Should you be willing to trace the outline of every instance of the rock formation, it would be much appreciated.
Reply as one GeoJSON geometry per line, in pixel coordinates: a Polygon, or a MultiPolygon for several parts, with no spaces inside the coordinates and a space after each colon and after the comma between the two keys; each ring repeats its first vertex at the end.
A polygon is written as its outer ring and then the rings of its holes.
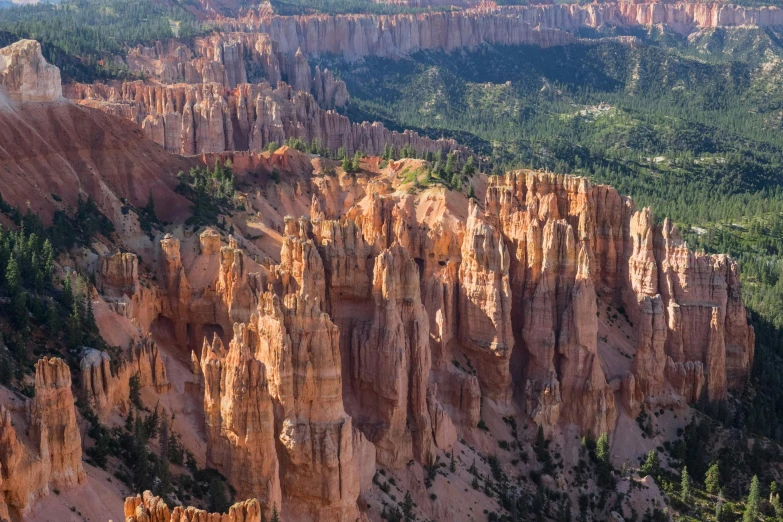
{"type": "Polygon", "coordinates": [[[90,406],[100,419],[106,419],[115,406],[119,406],[122,411],[127,411],[130,393],[130,379],[137,375],[140,386],[154,386],[158,393],[166,393],[171,387],[164,362],[157,345],[149,337],[135,339],[120,361],[116,361],[113,369],[110,354],[91,348],[84,348],[80,363],[82,391],[90,406]]]}
{"type": "Polygon", "coordinates": [[[160,497],[154,497],[150,491],[146,491],[141,495],[126,498],[124,505],[125,522],[220,522],[261,522],[261,510],[257,501],[253,499],[237,503],[231,506],[226,514],[211,513],[192,507],[177,506],[172,510],[166,505],[160,497]]]}
{"type": "Polygon", "coordinates": [[[7,515],[8,507],[24,514],[36,499],[50,495],[50,487],[64,488],[83,483],[86,479],[81,460],[82,453],[80,432],[77,423],[71,385],[70,369],[63,360],[55,358],[43,358],[36,363],[35,386],[35,398],[28,401],[26,405],[27,435],[23,436],[18,431],[21,425],[14,422],[13,412],[0,405],[0,495],[0,516],[7,515]]]}
{"type": "Polygon", "coordinates": [[[59,100],[62,96],[62,89],[59,69],[52,65],[48,64],[42,56],[40,44],[34,40],[21,40],[0,50],[0,94],[5,93],[12,101],[21,102],[50,102],[59,100]]]}
{"type": "MultiPolygon", "coordinates": [[[[289,138],[299,138],[308,144],[315,140],[332,152],[344,147],[349,155],[358,150],[366,154],[382,154],[387,143],[397,148],[411,147],[418,153],[463,150],[454,140],[444,139],[432,140],[411,131],[397,132],[388,130],[380,123],[352,123],[344,116],[321,108],[312,94],[300,92],[281,82],[275,89],[269,83],[241,84],[233,89],[214,83],[187,85],[152,86],[136,81],[113,86],[101,84],[70,86],[68,96],[84,105],[97,108],[133,121],[141,126],[147,136],[171,152],[183,154],[196,154],[227,151],[261,151],[270,143],[282,144],[289,138]]],[[[318,69],[315,77],[316,91],[340,98],[348,96],[332,80],[318,69]]]]}
{"type": "Polygon", "coordinates": [[[320,15],[293,17],[271,15],[265,10],[248,10],[237,18],[221,19],[221,25],[229,31],[261,31],[279,43],[280,53],[293,55],[299,48],[305,55],[331,53],[353,60],[367,56],[399,56],[418,50],[442,50],[448,52],[461,48],[474,48],[484,43],[507,45],[527,44],[547,46],[568,44],[577,40],[572,33],[581,28],[597,28],[614,25],[629,27],[661,24],[683,33],[718,27],[763,27],[783,24],[783,10],[776,7],[746,7],[714,2],[601,2],[589,4],[568,4],[548,3],[520,6],[496,6],[491,3],[471,9],[417,14],[377,15],[367,14],[326,16],[320,15]]]}
{"type": "Polygon", "coordinates": [[[294,90],[312,94],[323,108],[343,108],[348,100],[348,93],[344,82],[337,80],[331,72],[317,67],[313,73],[303,53],[285,55],[279,51],[278,44],[264,33],[233,33],[229,32],[196,38],[192,46],[176,40],[157,42],[151,46],[138,46],[130,50],[126,58],[126,63],[131,71],[144,74],[165,84],[183,84],[218,83],[232,90],[241,84],[265,81],[275,88],[285,75],[294,90]]]}

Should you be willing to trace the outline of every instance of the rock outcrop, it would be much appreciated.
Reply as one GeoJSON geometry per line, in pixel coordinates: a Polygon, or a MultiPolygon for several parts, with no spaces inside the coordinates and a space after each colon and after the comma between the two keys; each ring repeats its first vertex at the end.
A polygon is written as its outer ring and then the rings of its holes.
{"type": "Polygon", "coordinates": [[[0,94],[6,94],[12,101],[21,102],[50,102],[59,100],[62,96],[62,88],[59,68],[47,63],[42,55],[40,44],[34,40],[21,40],[11,45],[0,49],[0,94]]]}
{"type": "Polygon", "coordinates": [[[215,33],[208,37],[195,38],[192,46],[176,40],[157,42],[151,46],[138,46],[127,53],[126,62],[130,70],[170,85],[183,83],[188,84],[217,83],[234,90],[238,85],[264,81],[275,88],[284,76],[288,78],[288,83],[296,90],[312,94],[321,106],[328,109],[345,107],[349,98],[345,83],[335,78],[331,72],[317,67],[313,73],[305,56],[301,53],[284,54],[279,51],[278,44],[264,33],[215,33]]]}
{"type": "MultiPolygon", "coordinates": [[[[207,464],[225,476],[239,498],[254,498],[266,517],[275,508],[296,520],[361,520],[362,496],[370,486],[376,464],[392,469],[404,468],[411,460],[426,465],[461,439],[481,441],[479,427],[498,418],[530,418],[550,433],[566,426],[593,436],[613,432],[621,414],[636,418],[643,405],[680,407],[703,396],[719,401],[743,384],[753,360],[753,329],[748,325],[735,262],[727,257],[690,252],[668,220],[657,226],[649,209],[636,210],[632,200],[583,178],[523,170],[479,181],[478,191],[484,191],[484,206],[436,186],[411,195],[398,173],[422,160],[393,161],[379,174],[329,176],[315,172],[316,159],[279,152],[272,155],[289,177],[247,196],[248,211],[230,216],[237,235],[223,240],[218,229],[164,235],[154,261],[159,289],[159,325],[169,325],[174,342],[194,350],[192,392],[203,391],[207,464]],[[269,204],[266,196],[282,209],[298,209],[302,217],[281,216],[273,226],[280,261],[255,261],[256,242],[243,235],[243,219],[260,219],[254,208],[269,204]]],[[[139,284],[133,258],[117,254],[102,261],[101,280],[127,292],[139,284]]],[[[105,389],[107,359],[92,353],[98,364],[88,365],[93,389],[105,389]]],[[[166,383],[152,348],[137,360],[148,360],[145,383],[166,383]]],[[[113,402],[94,392],[96,404],[113,402]]]]}
{"type": "Polygon", "coordinates": [[[114,407],[119,407],[121,411],[127,412],[129,406],[130,386],[130,379],[136,376],[140,386],[154,386],[158,393],[166,393],[172,387],[168,380],[165,364],[156,343],[149,337],[134,339],[127,352],[122,354],[122,358],[113,365],[109,354],[92,348],[84,348],[80,363],[82,391],[90,406],[100,419],[106,419],[114,407]]]}
{"type": "Polygon", "coordinates": [[[249,10],[237,18],[221,19],[221,25],[229,31],[261,31],[279,43],[280,53],[292,55],[299,49],[305,54],[339,54],[350,60],[371,56],[397,56],[420,50],[441,50],[450,52],[460,48],[474,48],[482,44],[518,45],[527,44],[544,46],[561,45],[577,41],[572,33],[582,28],[599,28],[612,25],[625,27],[663,25],[685,34],[698,30],[719,27],[763,27],[783,24],[783,11],[777,7],[746,7],[716,2],[600,2],[589,4],[568,4],[548,3],[520,6],[499,6],[489,3],[472,9],[416,14],[376,15],[369,14],[325,16],[319,15],[294,17],[270,15],[267,10],[249,10]]]}
{"type": "Polygon", "coordinates": [[[141,495],[126,498],[124,505],[125,522],[184,522],[188,521],[197,522],[258,522],[262,520],[260,507],[257,501],[253,499],[236,503],[230,507],[227,513],[211,513],[192,507],[176,506],[171,510],[162,499],[153,495],[150,491],[146,491],[141,495]]]}
{"type": "Polygon", "coordinates": [[[27,512],[35,500],[49,495],[50,487],[65,488],[84,483],[86,479],[81,460],[82,453],[80,433],[76,418],[69,366],[62,360],[57,358],[43,358],[36,363],[35,388],[35,398],[27,402],[25,420],[27,427],[26,436],[19,433],[22,424],[16,422],[11,411],[0,405],[0,516],[10,508],[21,513],[27,512]]]}
{"type": "MultiPolygon", "coordinates": [[[[270,143],[282,144],[289,138],[299,138],[309,144],[315,140],[331,152],[343,147],[349,155],[358,150],[366,154],[381,155],[388,144],[398,149],[409,146],[418,153],[464,151],[454,140],[446,139],[433,140],[407,130],[403,132],[389,131],[380,123],[354,123],[338,113],[321,108],[315,98],[307,92],[299,92],[281,81],[275,89],[269,83],[241,84],[233,89],[217,83],[153,86],[138,81],[112,85],[71,85],[67,95],[81,104],[124,117],[140,125],[148,137],[171,152],[188,155],[227,151],[243,151],[260,152],[270,143]]],[[[346,96],[328,75],[316,70],[315,90],[339,98],[346,96]]]]}

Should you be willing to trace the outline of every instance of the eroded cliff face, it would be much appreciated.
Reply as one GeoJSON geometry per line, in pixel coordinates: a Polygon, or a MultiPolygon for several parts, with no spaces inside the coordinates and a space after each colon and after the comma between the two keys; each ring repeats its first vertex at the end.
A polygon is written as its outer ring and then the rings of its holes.
{"type": "Polygon", "coordinates": [[[284,76],[295,90],[312,94],[319,105],[327,109],[344,107],[348,100],[348,93],[344,82],[337,80],[331,72],[317,67],[313,72],[303,52],[281,53],[276,42],[264,33],[252,33],[230,32],[214,34],[208,37],[196,38],[191,46],[176,40],[157,42],[152,46],[138,46],[129,52],[125,61],[131,71],[144,74],[165,84],[184,84],[218,83],[232,90],[241,84],[265,81],[275,88],[284,76]]]}
{"type": "Polygon", "coordinates": [[[50,102],[59,100],[62,96],[62,89],[59,69],[52,65],[48,64],[42,56],[40,43],[34,40],[21,40],[11,45],[0,49],[0,93],[7,95],[12,101],[21,102],[50,102]]]}
{"type": "MultiPolygon", "coordinates": [[[[161,310],[184,347],[207,336],[195,357],[195,376],[203,380],[208,462],[222,472],[241,497],[256,497],[267,514],[274,506],[304,519],[359,520],[357,502],[371,481],[375,464],[397,470],[412,460],[426,464],[461,438],[476,436],[476,425],[489,415],[528,417],[551,432],[570,425],[590,434],[612,433],[621,414],[635,418],[643,404],[681,407],[704,394],[717,401],[742,385],[753,358],[753,334],[741,301],[736,264],[727,257],[690,253],[668,221],[656,226],[649,209],[636,210],[631,200],[583,178],[520,170],[490,179],[478,188],[485,194],[483,205],[436,187],[411,195],[396,174],[419,160],[405,160],[376,175],[330,178],[319,173],[291,176],[288,194],[274,205],[301,209],[302,218],[286,217],[279,228],[280,261],[255,262],[245,252],[252,248],[252,240],[229,237],[225,243],[218,231],[208,229],[184,243],[173,235],[161,239],[161,310]],[[620,321],[630,349],[602,339],[620,321]]],[[[285,160],[299,169],[306,156],[285,160]]],[[[263,207],[263,200],[248,198],[247,205],[263,207]]]]}
{"type": "Polygon", "coordinates": [[[518,45],[523,44],[547,46],[568,44],[577,40],[572,33],[581,28],[597,28],[614,25],[629,27],[661,24],[683,33],[718,27],[762,27],[783,24],[783,10],[776,7],[745,7],[713,2],[650,2],[607,2],[588,4],[543,4],[523,6],[497,6],[489,2],[473,9],[415,14],[383,15],[318,15],[291,17],[272,15],[264,9],[246,11],[237,18],[220,18],[221,25],[228,31],[258,31],[269,34],[279,45],[280,52],[291,55],[300,49],[307,55],[322,53],[340,54],[350,60],[368,56],[397,56],[418,50],[436,49],[449,52],[461,48],[472,48],[482,44],[518,45]]]}
{"type": "Polygon", "coordinates": [[[51,488],[65,488],[84,483],[86,479],[81,460],[82,452],[80,432],[77,423],[71,384],[70,369],[61,358],[43,358],[35,364],[35,398],[27,401],[23,411],[12,411],[0,405],[0,509],[0,516],[8,517],[9,508],[15,512],[25,514],[36,500],[49,495],[51,488]]]}
{"type": "MultiPolygon", "coordinates": [[[[86,106],[97,108],[135,122],[142,127],[146,136],[172,152],[188,155],[229,151],[261,152],[271,141],[281,144],[289,138],[300,138],[308,144],[315,140],[333,152],[344,146],[349,155],[358,150],[366,154],[381,155],[388,143],[396,148],[411,147],[418,153],[464,151],[454,140],[443,139],[431,140],[411,131],[398,132],[389,130],[379,123],[353,123],[340,114],[321,108],[315,98],[307,92],[297,90],[282,82],[274,89],[269,83],[251,84],[243,83],[232,89],[218,83],[154,86],[138,81],[111,86],[102,84],[69,86],[68,96],[86,106]]],[[[335,89],[321,71],[316,69],[315,92],[335,89]]]]}

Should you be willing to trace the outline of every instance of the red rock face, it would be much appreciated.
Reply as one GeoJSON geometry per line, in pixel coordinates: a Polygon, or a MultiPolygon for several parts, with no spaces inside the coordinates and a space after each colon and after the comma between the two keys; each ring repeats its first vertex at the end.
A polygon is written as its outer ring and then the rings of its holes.
{"type": "Polygon", "coordinates": [[[529,44],[547,46],[568,44],[576,40],[570,32],[585,27],[597,28],[606,25],[643,26],[662,24],[684,33],[706,28],[723,27],[780,25],[783,21],[783,10],[775,7],[743,7],[719,3],[607,2],[582,5],[545,3],[527,6],[496,6],[491,4],[459,11],[393,15],[346,15],[330,16],[320,15],[293,17],[275,16],[264,10],[250,10],[236,19],[221,19],[221,25],[227,30],[257,30],[266,34],[279,43],[279,51],[290,56],[300,48],[305,54],[330,53],[343,55],[348,59],[357,59],[366,56],[396,56],[418,50],[435,49],[449,52],[462,47],[472,48],[482,44],[529,44]]]}
{"type": "MultiPolygon", "coordinates": [[[[229,151],[259,152],[271,142],[282,144],[289,138],[300,138],[307,143],[317,140],[334,152],[343,146],[349,155],[358,149],[366,154],[381,155],[387,144],[396,148],[411,147],[419,153],[463,150],[455,141],[446,139],[432,140],[410,131],[399,132],[387,130],[381,123],[351,123],[346,117],[321,108],[314,97],[307,92],[297,91],[282,82],[275,89],[269,84],[241,84],[233,89],[214,83],[189,85],[151,86],[138,81],[114,86],[100,84],[71,86],[68,95],[82,104],[124,117],[139,124],[147,136],[171,152],[183,154],[196,154],[229,151]]],[[[329,90],[333,88],[323,74],[316,71],[316,89],[329,90]]]]}
{"type": "Polygon", "coordinates": [[[183,267],[179,242],[172,237],[162,239],[166,310],[181,310],[180,322],[233,322],[233,337],[227,350],[217,336],[203,347],[198,366],[204,380],[209,462],[223,472],[235,489],[259,499],[266,511],[280,502],[286,511],[308,518],[329,512],[341,520],[356,520],[356,500],[375,469],[369,462],[399,469],[411,459],[427,463],[436,449],[448,449],[458,437],[469,436],[488,408],[503,415],[527,414],[548,430],[571,424],[592,435],[613,431],[620,407],[634,417],[642,404],[682,404],[697,400],[703,392],[717,401],[742,382],[752,360],[753,336],[742,307],[736,264],[726,257],[689,253],[668,222],[656,227],[649,210],[635,211],[632,201],[609,188],[575,177],[520,170],[489,180],[483,209],[457,195],[430,189],[414,197],[377,179],[359,187],[311,178],[311,219],[286,217],[282,229],[280,264],[252,265],[235,239],[221,247],[219,235],[209,230],[199,237],[200,254],[183,267]],[[623,371],[611,368],[599,346],[599,330],[612,321],[605,308],[625,309],[637,351],[623,371]],[[355,198],[352,207],[334,205],[347,194],[355,198]]]}
{"type": "Polygon", "coordinates": [[[8,517],[8,507],[24,514],[31,508],[34,501],[49,495],[50,487],[64,488],[84,483],[86,479],[81,460],[82,455],[81,438],[75,415],[74,399],[71,389],[71,376],[69,366],[60,358],[43,358],[36,363],[35,398],[27,401],[25,419],[30,445],[26,444],[19,430],[24,428],[8,409],[0,405],[0,516],[8,517]]]}

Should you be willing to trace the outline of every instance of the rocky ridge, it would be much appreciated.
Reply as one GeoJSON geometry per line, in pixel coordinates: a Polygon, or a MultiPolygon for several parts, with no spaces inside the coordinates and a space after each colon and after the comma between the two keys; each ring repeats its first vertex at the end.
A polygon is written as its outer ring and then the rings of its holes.
{"type": "Polygon", "coordinates": [[[342,108],[347,104],[348,94],[344,82],[337,80],[329,70],[322,70],[317,66],[313,72],[302,52],[287,55],[279,51],[278,44],[264,33],[217,33],[208,37],[196,38],[192,47],[176,40],[157,42],[151,46],[138,46],[129,52],[125,60],[131,72],[140,73],[168,85],[180,84],[218,83],[232,89],[241,84],[254,83],[264,80],[275,88],[284,76],[294,90],[311,93],[323,108],[342,108]]]}
{"type": "Polygon", "coordinates": [[[241,84],[233,89],[215,83],[154,86],[137,81],[113,85],[100,84],[68,86],[68,97],[87,107],[96,108],[134,122],[141,126],[146,136],[171,152],[188,155],[229,151],[261,152],[270,142],[281,144],[289,138],[300,138],[308,144],[316,140],[331,151],[336,151],[342,146],[350,156],[356,151],[373,155],[381,155],[388,144],[398,149],[409,146],[419,153],[461,151],[466,150],[451,139],[433,140],[407,130],[403,132],[389,131],[380,123],[353,123],[347,118],[335,112],[321,108],[312,95],[281,82],[274,89],[269,83],[241,84]]]}
{"type": "Polygon", "coordinates": [[[460,48],[473,48],[482,44],[518,45],[523,44],[547,46],[568,44],[577,40],[573,32],[581,28],[597,28],[614,25],[625,27],[663,25],[683,33],[718,27],[763,27],[783,24],[783,10],[776,7],[746,7],[714,2],[603,2],[588,4],[545,4],[522,6],[498,6],[488,3],[471,9],[415,14],[381,15],[315,15],[291,17],[270,15],[268,10],[249,10],[234,18],[219,18],[223,29],[233,31],[259,31],[267,34],[278,43],[280,52],[293,55],[300,48],[306,55],[332,53],[354,60],[366,56],[399,56],[413,51],[430,49],[450,52],[460,48]]]}

